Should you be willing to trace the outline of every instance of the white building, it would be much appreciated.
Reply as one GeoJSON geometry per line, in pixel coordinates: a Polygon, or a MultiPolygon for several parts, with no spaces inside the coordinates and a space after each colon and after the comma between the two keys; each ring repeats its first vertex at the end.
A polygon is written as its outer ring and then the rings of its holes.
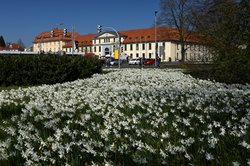
{"type": "MultiPolygon", "coordinates": [[[[76,33],[74,37],[77,42],[77,50],[72,47],[72,32],[68,32],[65,36],[63,30],[57,29],[53,29],[53,35],[50,30],[50,32],[44,32],[37,36],[34,42],[34,51],[40,51],[42,50],[46,52],[50,51],[55,52],[62,50],[68,53],[72,53],[72,48],[74,53],[80,53],[84,54],[89,53],[93,53],[98,56],[113,55],[119,55],[114,51],[118,49],[118,36],[119,34],[120,40],[120,54],[128,56],[130,58],[142,57],[145,58],[155,58],[157,54],[161,59],[161,61],[167,62],[171,61],[172,62],[181,60],[181,46],[179,42],[179,34],[177,29],[164,27],[158,27],[157,29],[153,28],[139,29],[132,30],[118,31],[118,34],[114,31],[107,31],[95,34],[80,35],[76,33]]],[[[200,36],[195,33],[190,34],[185,47],[187,48],[185,57],[185,61],[212,61],[211,53],[209,55],[209,49],[206,45],[202,44],[203,40],[200,36]]]]}
{"type": "MultiPolygon", "coordinates": [[[[126,55],[130,58],[142,57],[147,58],[155,58],[156,52],[161,58],[161,60],[167,62],[172,61],[177,61],[181,60],[181,46],[178,41],[179,37],[177,30],[173,28],[161,27],[156,28],[156,36],[155,33],[155,28],[138,29],[134,30],[120,31],[118,33],[120,37],[121,45],[120,51],[122,55],[126,55]],[[156,47],[156,42],[157,44],[157,50],[156,47]]],[[[116,32],[112,31],[107,31],[97,34],[91,34],[79,36],[75,39],[78,40],[78,50],[74,50],[77,52],[84,52],[86,53],[91,52],[96,55],[101,56],[109,54],[113,55],[118,46],[118,37],[116,32]]],[[[191,34],[187,41],[186,46],[187,49],[185,57],[185,61],[211,61],[212,59],[207,46],[202,44],[202,39],[196,34],[191,34]]],[[[64,46],[64,51],[68,52],[72,52],[72,42],[70,42],[64,46]]]]}

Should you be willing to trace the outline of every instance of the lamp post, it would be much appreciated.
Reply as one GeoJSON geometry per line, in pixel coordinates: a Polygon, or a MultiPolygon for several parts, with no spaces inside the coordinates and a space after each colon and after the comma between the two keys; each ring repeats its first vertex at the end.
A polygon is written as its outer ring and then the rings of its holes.
{"type": "Polygon", "coordinates": [[[74,37],[75,30],[75,26],[73,26],[72,29],[72,57],[74,54],[74,50],[76,46],[75,45],[75,35],[74,37]]]}
{"type": "Polygon", "coordinates": [[[158,56],[157,53],[157,15],[158,11],[155,11],[155,66],[157,66],[158,57],[156,56],[158,56]]]}
{"type": "MultiPolygon", "coordinates": [[[[58,50],[58,54],[61,55],[61,39],[62,39],[60,35],[60,32],[58,35],[58,41],[59,39],[58,43],[59,47],[58,50]]],[[[65,24],[63,23],[59,23],[55,24],[60,28],[60,26],[63,26],[65,24]]]]}
{"type": "Polygon", "coordinates": [[[139,47],[141,45],[141,47],[138,48],[140,49],[141,63],[141,69],[143,69],[144,58],[142,54],[142,46],[143,45],[142,42],[141,38],[142,40],[142,35],[140,35],[140,43],[139,47]]]}
{"type": "Polygon", "coordinates": [[[41,39],[39,41],[38,46],[39,50],[39,54],[41,54],[42,50],[41,52],[42,48],[42,36],[41,39]]]}
{"type": "MultiPolygon", "coordinates": [[[[117,30],[112,27],[104,27],[102,28],[109,29],[113,30],[116,34],[118,38],[118,66],[120,70],[120,45],[121,41],[120,40],[120,36],[117,30]]],[[[100,27],[102,27],[101,25],[100,27]]]]}

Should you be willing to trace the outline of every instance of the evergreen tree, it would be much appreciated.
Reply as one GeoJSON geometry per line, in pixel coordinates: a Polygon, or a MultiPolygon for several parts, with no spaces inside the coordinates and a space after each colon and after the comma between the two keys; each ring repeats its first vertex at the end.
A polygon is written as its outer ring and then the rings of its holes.
{"type": "Polygon", "coordinates": [[[198,30],[207,36],[213,49],[213,53],[215,58],[214,63],[213,75],[215,79],[222,82],[235,83],[243,83],[250,82],[250,57],[249,50],[250,36],[249,32],[250,26],[250,0],[220,0],[222,1],[214,0],[207,0],[203,5],[200,11],[195,15],[196,19],[195,23],[198,30]]]}
{"type": "Polygon", "coordinates": [[[6,47],[6,46],[3,36],[0,36],[0,47],[6,47]]]}

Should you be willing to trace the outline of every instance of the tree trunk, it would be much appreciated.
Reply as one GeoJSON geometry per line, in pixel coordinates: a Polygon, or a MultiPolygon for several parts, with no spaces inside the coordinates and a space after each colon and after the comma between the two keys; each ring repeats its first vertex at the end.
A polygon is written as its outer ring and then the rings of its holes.
{"type": "Polygon", "coordinates": [[[184,41],[182,41],[181,44],[181,62],[184,63],[185,61],[185,53],[186,53],[184,41]]]}

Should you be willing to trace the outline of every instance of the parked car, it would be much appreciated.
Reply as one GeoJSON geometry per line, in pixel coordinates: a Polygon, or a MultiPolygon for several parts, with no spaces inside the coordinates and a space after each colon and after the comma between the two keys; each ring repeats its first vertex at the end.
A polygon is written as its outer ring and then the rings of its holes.
{"type": "Polygon", "coordinates": [[[144,61],[144,65],[154,65],[155,63],[155,59],[147,59],[144,61]]]}
{"type": "Polygon", "coordinates": [[[111,66],[115,66],[119,64],[119,60],[115,59],[111,61],[110,64],[111,66]]]}
{"type": "Polygon", "coordinates": [[[141,63],[141,59],[139,58],[135,58],[137,59],[132,59],[129,61],[129,65],[140,65],[141,63]]]}

